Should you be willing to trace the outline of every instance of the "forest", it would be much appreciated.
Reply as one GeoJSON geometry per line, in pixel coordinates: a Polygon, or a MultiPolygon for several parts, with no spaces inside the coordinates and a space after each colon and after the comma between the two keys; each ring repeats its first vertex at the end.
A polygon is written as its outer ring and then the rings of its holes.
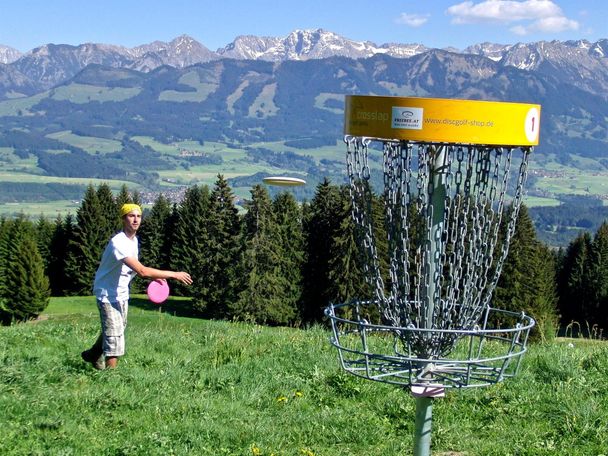
{"type": "MultiPolygon", "coordinates": [[[[227,180],[219,174],[214,186],[189,186],[181,203],[171,203],[161,194],[145,213],[138,233],[141,263],[158,268],[189,271],[195,282],[190,288],[173,282],[171,294],[192,297],[187,302],[193,314],[206,318],[248,321],[275,326],[304,326],[324,321],[323,309],[330,304],[372,297],[373,293],[363,278],[363,259],[358,246],[358,233],[351,214],[349,186],[332,184],[327,178],[318,184],[310,201],[299,204],[291,192],[275,192],[273,197],[265,186],[254,185],[244,213],[240,213],[227,180]]],[[[126,202],[141,203],[141,196],[124,186],[116,196],[106,184],[87,187],[76,215],[47,219],[31,220],[25,216],[0,220],[0,319],[5,325],[36,318],[45,308],[51,296],[90,295],[94,276],[102,252],[110,237],[120,229],[119,207],[126,202]]],[[[604,222],[595,233],[584,231],[564,249],[553,249],[538,239],[529,211],[522,206],[492,303],[492,307],[529,313],[537,322],[534,337],[546,340],[568,332],[601,338],[608,323],[608,222],[604,222]]],[[[146,283],[136,278],[131,287],[132,293],[143,293],[146,283]]],[[[374,205],[382,208],[382,199],[374,195],[374,205]]]]}

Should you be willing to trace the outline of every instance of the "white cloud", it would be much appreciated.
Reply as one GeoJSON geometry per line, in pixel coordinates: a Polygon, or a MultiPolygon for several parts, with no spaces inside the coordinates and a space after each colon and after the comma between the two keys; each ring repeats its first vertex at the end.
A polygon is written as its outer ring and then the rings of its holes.
{"type": "Polygon", "coordinates": [[[431,15],[427,14],[416,14],[402,13],[396,20],[397,23],[407,25],[413,27],[418,27],[426,23],[431,15]]]}
{"type": "Polygon", "coordinates": [[[465,1],[450,7],[446,10],[447,14],[453,16],[451,23],[458,24],[487,23],[517,24],[509,29],[514,33],[520,35],[524,35],[534,32],[560,32],[568,30],[578,30],[580,23],[566,17],[560,7],[551,0],[525,0],[521,1],[509,0],[485,0],[476,4],[472,1],[465,1]]]}
{"type": "Polygon", "coordinates": [[[579,26],[578,22],[567,18],[563,16],[559,17],[549,17],[540,19],[531,24],[528,28],[530,31],[551,32],[557,32],[569,30],[578,30],[579,26]]]}
{"type": "Polygon", "coordinates": [[[527,34],[528,32],[526,28],[520,25],[516,25],[518,26],[511,27],[510,30],[510,31],[516,35],[523,36],[527,34]]]}

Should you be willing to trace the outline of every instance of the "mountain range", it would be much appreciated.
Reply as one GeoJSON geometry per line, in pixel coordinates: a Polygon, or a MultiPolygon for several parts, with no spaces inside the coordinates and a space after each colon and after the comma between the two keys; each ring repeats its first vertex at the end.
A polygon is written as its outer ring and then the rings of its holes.
{"type": "MultiPolygon", "coordinates": [[[[336,142],[342,138],[344,94],[365,94],[507,101],[542,104],[541,139],[534,156],[537,163],[553,163],[599,172],[608,171],[608,40],[551,42],[505,45],[482,43],[460,51],[453,49],[431,49],[419,44],[382,44],[352,41],[323,30],[293,32],[285,38],[242,36],[226,47],[213,51],[185,35],[168,43],[156,42],[134,48],[92,43],[76,46],[47,44],[21,55],[3,47],[0,54],[8,63],[0,63],[0,171],[38,176],[132,180],[149,188],[158,188],[164,175],[180,176],[192,167],[226,170],[226,156],[237,157],[229,166],[234,176],[250,176],[258,169],[274,169],[320,179],[327,176],[343,179],[343,167],[336,157],[336,142]],[[184,152],[182,143],[198,145],[184,152]],[[229,149],[240,152],[223,154],[229,149]]],[[[39,198],[39,191],[16,178],[0,190],[39,198]]]]}
{"type": "MultiPolygon", "coordinates": [[[[369,58],[375,55],[384,55],[399,58],[410,58],[433,50],[421,44],[409,44],[389,43],[378,45],[369,41],[354,41],[331,32],[320,29],[316,30],[297,30],[284,37],[238,36],[234,41],[222,48],[212,51],[186,34],[167,43],[159,41],[131,48],[115,45],[88,43],[76,46],[61,44],[46,44],[23,54],[7,46],[0,45],[0,100],[22,96],[30,96],[60,84],[73,77],[90,64],[148,72],[163,66],[180,68],[227,58],[239,60],[257,60],[273,62],[302,61],[340,56],[355,59],[369,58]]],[[[490,59],[504,67],[512,67],[541,74],[608,98],[608,38],[593,43],[583,40],[578,41],[521,43],[510,45],[483,43],[471,46],[461,51],[451,48],[443,50],[464,55],[479,55],[490,59]]]]}

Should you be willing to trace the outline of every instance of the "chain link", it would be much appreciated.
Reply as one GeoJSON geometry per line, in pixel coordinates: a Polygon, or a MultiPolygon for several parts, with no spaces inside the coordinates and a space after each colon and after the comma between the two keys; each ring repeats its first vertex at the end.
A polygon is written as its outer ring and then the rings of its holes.
{"type": "MultiPolygon", "coordinates": [[[[376,300],[383,322],[394,327],[438,329],[473,329],[488,308],[506,256],[522,200],[530,148],[522,148],[516,177],[511,175],[515,149],[509,148],[418,143],[346,136],[348,172],[353,220],[358,228],[364,252],[364,272],[366,281],[375,289],[376,300]],[[372,191],[370,182],[369,145],[374,141],[381,141],[383,154],[383,198],[387,241],[388,271],[386,278],[382,275],[372,214],[372,191]],[[513,198],[505,218],[507,196],[513,198]],[[503,240],[499,234],[505,224],[503,240]]],[[[434,331],[430,333],[407,331],[401,340],[407,350],[432,359],[449,353],[457,341],[457,336],[434,331]]]]}

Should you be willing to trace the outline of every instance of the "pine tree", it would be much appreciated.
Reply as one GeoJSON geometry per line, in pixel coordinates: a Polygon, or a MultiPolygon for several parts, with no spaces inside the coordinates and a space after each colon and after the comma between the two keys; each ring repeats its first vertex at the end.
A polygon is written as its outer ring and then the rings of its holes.
{"type": "MultiPolygon", "coordinates": [[[[97,197],[100,210],[100,221],[102,231],[105,232],[108,239],[114,234],[122,228],[122,223],[119,210],[121,206],[118,206],[111,190],[108,184],[102,183],[97,187],[97,197]]],[[[126,192],[126,186],[123,187],[126,192]]]]}
{"type": "Polygon", "coordinates": [[[4,324],[9,324],[13,321],[22,321],[36,316],[48,305],[48,280],[44,274],[43,262],[37,248],[35,227],[25,216],[21,215],[15,219],[4,222],[0,227],[0,274],[2,281],[0,288],[0,321],[4,324]]]}
{"type": "Polygon", "coordinates": [[[531,304],[529,312],[536,320],[536,332],[542,340],[551,340],[555,337],[559,324],[559,318],[557,309],[556,272],[556,255],[545,245],[537,241],[535,251],[534,261],[531,268],[531,278],[534,284],[533,300],[531,304]]]}
{"type": "Polygon", "coordinates": [[[43,261],[38,249],[35,237],[26,233],[16,244],[13,257],[10,261],[10,267],[7,274],[7,284],[11,294],[10,303],[13,319],[20,321],[25,321],[36,317],[48,306],[50,294],[49,281],[44,271],[43,261]]]}
{"type": "Polygon", "coordinates": [[[7,291],[7,273],[9,265],[8,261],[10,252],[10,231],[12,226],[12,222],[7,221],[3,216],[0,220],[0,324],[7,325],[12,322],[12,314],[8,305],[8,301],[9,295],[7,291]]]}
{"type": "Polygon", "coordinates": [[[9,242],[10,238],[9,233],[11,226],[11,222],[7,221],[5,217],[0,217],[0,309],[1,307],[1,301],[3,296],[5,296],[6,284],[6,273],[8,265],[9,246],[9,242]]]}
{"type": "Polygon", "coordinates": [[[194,305],[196,309],[214,318],[225,318],[228,313],[228,305],[236,300],[237,292],[237,267],[241,245],[240,240],[241,224],[237,209],[234,204],[234,196],[227,182],[222,175],[219,175],[210,196],[210,208],[208,222],[208,242],[205,254],[196,272],[193,287],[194,305]]]}
{"type": "Polygon", "coordinates": [[[63,296],[70,287],[70,281],[66,273],[66,260],[68,253],[69,240],[73,238],[74,228],[74,219],[71,214],[67,214],[64,220],[59,215],[56,219],[52,237],[50,242],[49,251],[50,256],[48,277],[50,282],[51,292],[53,296],[63,296]]]}
{"type": "MultiPolygon", "coordinates": [[[[131,191],[131,203],[139,205],[141,208],[142,206],[142,196],[140,192],[136,190],[135,189],[132,193],[131,191]]],[[[122,206],[118,206],[119,208],[122,206]]]]}
{"type": "Polygon", "coordinates": [[[523,311],[537,320],[537,326],[534,331],[535,336],[545,339],[552,338],[557,328],[557,300],[555,288],[555,266],[553,254],[537,240],[534,226],[526,207],[522,205],[520,209],[516,225],[498,283],[494,293],[494,307],[517,312],[523,311]]]}
{"type": "Polygon", "coordinates": [[[330,303],[333,298],[329,276],[332,245],[335,234],[339,228],[340,222],[336,216],[341,210],[341,201],[338,188],[326,179],[318,185],[313,199],[310,206],[306,208],[306,216],[304,220],[304,227],[306,250],[306,261],[304,267],[304,286],[302,316],[304,321],[309,322],[321,321],[323,315],[323,311],[330,303]]]}
{"type": "MultiPolygon", "coordinates": [[[[390,284],[389,261],[389,253],[386,216],[386,203],[384,197],[372,194],[372,222],[375,235],[375,242],[381,275],[387,291],[390,284]]],[[[357,237],[357,241],[360,250],[364,248],[361,242],[365,242],[361,238],[363,234],[359,233],[357,237]]],[[[372,286],[368,285],[369,289],[369,298],[374,298],[375,296],[372,286]]],[[[366,261],[364,255],[361,261],[366,261]]]]}
{"type": "MultiPolygon", "coordinates": [[[[207,186],[200,187],[195,185],[186,190],[184,197],[177,210],[171,245],[171,269],[179,271],[188,271],[196,280],[196,272],[204,262],[209,242],[209,229],[208,224],[210,209],[210,194],[207,186]]],[[[176,282],[173,292],[178,295],[191,295],[191,290],[176,282]]]]}
{"type": "Polygon", "coordinates": [[[570,243],[563,257],[561,264],[558,269],[558,308],[561,315],[561,324],[568,325],[574,321],[581,324],[587,319],[586,305],[589,301],[590,297],[590,292],[588,284],[588,271],[589,259],[592,243],[591,236],[586,232],[582,233],[570,243]]]}
{"type": "Polygon", "coordinates": [[[304,236],[302,222],[302,212],[293,195],[288,192],[282,192],[277,194],[272,204],[272,209],[278,231],[279,255],[277,272],[282,275],[285,286],[281,298],[287,307],[291,309],[289,313],[298,316],[302,299],[303,285],[303,278],[302,273],[305,255],[304,244],[304,236]]]}
{"type": "Polygon", "coordinates": [[[138,232],[139,244],[140,260],[143,264],[150,265],[157,268],[166,269],[169,267],[169,262],[167,246],[170,233],[168,224],[171,216],[172,209],[170,203],[164,195],[160,194],[156,199],[151,210],[142,220],[141,227],[138,232]]]}
{"type": "Polygon", "coordinates": [[[494,294],[494,306],[505,310],[518,311],[524,310],[524,303],[530,301],[531,283],[528,279],[528,268],[534,256],[535,242],[536,239],[533,225],[525,207],[521,206],[519,215],[513,235],[510,242],[508,255],[503,264],[500,278],[494,294]]]}
{"type": "Polygon", "coordinates": [[[141,194],[136,190],[130,193],[126,184],[123,184],[120,189],[115,199],[115,203],[118,210],[125,204],[136,204],[141,206],[141,194]]]}
{"type": "Polygon", "coordinates": [[[115,203],[117,208],[119,209],[121,208],[123,204],[132,203],[132,200],[128,190],[127,184],[123,184],[120,189],[117,195],[116,194],[115,203]]]}
{"type": "Polygon", "coordinates": [[[342,187],[340,191],[341,206],[335,217],[339,223],[339,228],[335,231],[330,248],[329,268],[328,272],[330,297],[333,302],[341,303],[356,299],[371,299],[370,289],[366,282],[363,268],[364,254],[360,245],[361,239],[351,215],[352,211],[352,204],[348,187],[342,187]]]}
{"type": "Polygon", "coordinates": [[[247,207],[247,212],[244,218],[245,228],[244,241],[245,245],[240,264],[241,273],[244,280],[244,284],[236,302],[230,306],[230,313],[233,318],[245,320],[251,320],[261,324],[287,324],[295,318],[295,312],[281,298],[287,285],[284,277],[279,274],[278,267],[280,256],[277,225],[274,220],[270,198],[267,189],[257,184],[251,191],[252,198],[247,207]]]}
{"type": "Polygon", "coordinates": [[[599,280],[598,287],[599,291],[598,293],[599,315],[601,315],[604,329],[608,332],[608,222],[604,222],[600,227],[596,233],[594,240],[595,249],[598,256],[598,263],[596,275],[599,280]]]}
{"type": "Polygon", "coordinates": [[[586,269],[588,272],[586,276],[588,281],[589,297],[586,308],[587,321],[600,327],[608,331],[608,227],[608,223],[604,222],[599,228],[595,235],[591,244],[588,265],[586,269]]]}
{"type": "MultiPolygon", "coordinates": [[[[105,214],[102,210],[98,195],[93,186],[89,184],[80,207],[77,212],[76,223],[72,237],[69,241],[66,263],[66,272],[71,282],[68,286],[68,294],[82,295],[91,293],[95,273],[103,251],[111,235],[107,214],[108,208],[108,201],[104,200],[105,214]]],[[[113,215],[117,217],[117,212],[114,207],[113,215]]]]}
{"type": "Polygon", "coordinates": [[[177,203],[171,203],[171,210],[165,223],[165,231],[167,234],[164,243],[160,258],[162,262],[163,268],[170,269],[174,263],[172,259],[175,254],[173,246],[176,241],[176,235],[175,235],[179,218],[179,208],[177,203]]]}
{"type": "Polygon", "coordinates": [[[55,225],[42,216],[40,216],[36,225],[36,238],[38,250],[42,258],[45,273],[48,277],[50,271],[51,252],[50,251],[51,241],[54,235],[55,225]]]}

